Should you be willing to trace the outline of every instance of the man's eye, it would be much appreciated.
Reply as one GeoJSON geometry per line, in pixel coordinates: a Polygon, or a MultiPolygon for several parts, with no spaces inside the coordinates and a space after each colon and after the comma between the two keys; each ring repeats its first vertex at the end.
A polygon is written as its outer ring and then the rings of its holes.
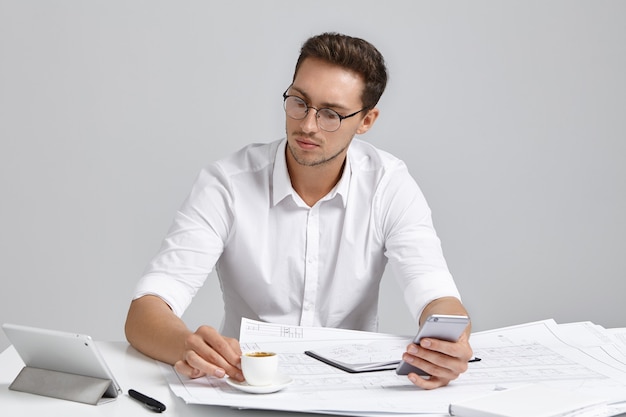
{"type": "Polygon", "coordinates": [[[340,118],[338,114],[338,113],[328,109],[324,109],[320,111],[320,112],[322,116],[323,117],[329,120],[333,120],[338,119],[340,118]]]}

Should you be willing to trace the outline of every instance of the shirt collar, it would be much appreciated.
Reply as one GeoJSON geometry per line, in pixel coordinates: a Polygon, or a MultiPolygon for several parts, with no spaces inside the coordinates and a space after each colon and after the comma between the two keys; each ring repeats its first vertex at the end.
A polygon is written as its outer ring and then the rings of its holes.
{"type": "Polygon", "coordinates": [[[286,139],[284,139],[277,148],[274,162],[273,177],[272,201],[275,206],[288,196],[292,195],[294,191],[291,185],[287,169],[285,152],[286,150],[286,139]]]}
{"type": "MultiPolygon", "coordinates": [[[[287,168],[286,157],[286,140],[285,138],[277,148],[276,155],[274,159],[272,200],[274,206],[290,195],[295,200],[296,193],[291,184],[287,168]]],[[[352,173],[352,167],[350,159],[350,152],[349,149],[342,175],[339,181],[336,185],[322,201],[330,200],[334,198],[338,195],[341,197],[344,208],[347,202],[350,185],[350,181],[352,173]]]]}

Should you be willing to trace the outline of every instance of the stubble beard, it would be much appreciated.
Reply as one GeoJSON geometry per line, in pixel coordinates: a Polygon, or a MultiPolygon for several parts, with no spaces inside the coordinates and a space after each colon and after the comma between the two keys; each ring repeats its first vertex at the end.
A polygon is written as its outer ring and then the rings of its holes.
{"type": "MultiPolygon", "coordinates": [[[[331,162],[337,158],[347,149],[348,145],[347,145],[329,157],[325,157],[322,155],[319,159],[313,160],[309,160],[298,155],[297,151],[292,147],[289,141],[287,141],[287,147],[295,162],[302,166],[312,167],[321,166],[327,164],[331,162]]],[[[299,136],[304,136],[303,134],[299,136]]]]}

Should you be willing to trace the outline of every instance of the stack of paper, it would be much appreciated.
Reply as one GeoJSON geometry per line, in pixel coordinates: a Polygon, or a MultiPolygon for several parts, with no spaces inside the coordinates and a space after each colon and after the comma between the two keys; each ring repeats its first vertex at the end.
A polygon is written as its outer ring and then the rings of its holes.
{"type": "Polygon", "coordinates": [[[593,417],[611,416],[626,410],[626,329],[607,330],[590,322],[559,325],[552,320],[548,320],[476,333],[470,339],[475,355],[481,358],[480,362],[470,363],[468,371],[448,386],[430,391],[419,390],[404,376],[397,376],[393,370],[362,373],[348,373],[309,357],[304,352],[331,349],[341,345],[366,345],[379,352],[392,351],[399,348],[403,351],[411,337],[332,329],[280,325],[244,320],[241,327],[240,341],[244,350],[254,349],[271,350],[280,353],[281,372],[290,376],[294,381],[288,388],[272,394],[256,395],[243,393],[229,386],[223,379],[201,378],[194,380],[185,379],[176,374],[172,367],[162,366],[172,390],[188,403],[220,405],[236,407],[353,415],[379,416],[393,414],[404,416],[447,415],[450,404],[458,404],[502,390],[538,383],[548,387],[567,391],[580,396],[593,396],[606,404],[606,411],[601,411],[593,417]]]}
{"type": "Polygon", "coordinates": [[[581,417],[583,412],[590,412],[596,415],[606,410],[606,401],[597,397],[551,387],[541,384],[533,384],[494,392],[485,396],[481,396],[450,405],[449,412],[450,416],[463,417],[564,417],[571,415],[581,417]]]}

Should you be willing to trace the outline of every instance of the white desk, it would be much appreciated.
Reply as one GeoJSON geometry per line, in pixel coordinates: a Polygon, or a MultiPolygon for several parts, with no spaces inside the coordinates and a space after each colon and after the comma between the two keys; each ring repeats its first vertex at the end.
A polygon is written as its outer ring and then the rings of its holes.
{"type": "Polygon", "coordinates": [[[97,342],[98,346],[107,363],[124,391],[124,395],[111,402],[96,406],[61,400],[8,390],[9,386],[24,365],[12,345],[0,354],[0,415],[13,417],[24,416],[69,417],[110,416],[154,416],[158,415],[127,395],[128,389],[135,389],[164,403],[167,408],[163,415],[188,417],[203,416],[239,416],[268,417],[272,416],[295,417],[319,417],[319,414],[256,410],[241,410],[224,407],[186,404],[172,393],[161,373],[156,362],[139,353],[125,342],[97,342]]]}
{"type": "MultiPolygon", "coordinates": [[[[61,400],[8,390],[9,386],[24,365],[12,346],[0,354],[0,415],[14,417],[39,415],[48,417],[131,416],[152,416],[157,415],[127,395],[127,391],[132,388],[157,399],[167,406],[164,416],[193,417],[197,416],[254,417],[318,417],[322,414],[288,412],[268,410],[241,410],[218,406],[198,405],[188,405],[172,393],[156,362],[139,353],[125,342],[98,342],[97,344],[107,363],[124,391],[124,395],[118,397],[115,401],[96,406],[61,400]]],[[[619,392],[618,397],[622,397],[623,387],[610,385],[619,392]]],[[[476,336],[473,340],[479,348],[481,338],[476,336]]],[[[508,336],[520,329],[509,330],[508,336]]],[[[481,336],[492,336],[490,331],[481,336]]],[[[535,329],[541,323],[529,326],[535,329]]],[[[498,335],[504,333],[499,330],[498,335]]],[[[618,411],[624,412],[623,408],[618,411]]]]}

